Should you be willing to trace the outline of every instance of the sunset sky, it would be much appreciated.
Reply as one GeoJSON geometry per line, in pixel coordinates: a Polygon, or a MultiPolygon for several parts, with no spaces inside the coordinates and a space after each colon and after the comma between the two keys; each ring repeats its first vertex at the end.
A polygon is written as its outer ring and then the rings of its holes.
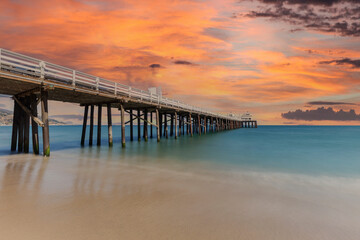
{"type": "MultiPolygon", "coordinates": [[[[70,0],[0,0],[0,47],[29,55],[143,89],[153,86],[161,86],[165,95],[188,103],[220,112],[244,113],[249,110],[261,124],[360,124],[360,75],[360,0],[354,0],[252,0],[151,0],[106,0],[102,1],[70,0]]],[[[58,119],[75,122],[82,111],[78,106],[60,103],[53,103],[57,108],[50,108],[52,116],[69,114],[58,119]]],[[[11,102],[2,96],[0,108],[12,108],[11,102]]]]}

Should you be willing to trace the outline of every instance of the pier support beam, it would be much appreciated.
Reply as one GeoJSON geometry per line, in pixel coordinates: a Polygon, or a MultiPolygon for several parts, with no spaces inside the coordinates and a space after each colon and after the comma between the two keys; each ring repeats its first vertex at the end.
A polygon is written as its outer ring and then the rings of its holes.
{"type": "Polygon", "coordinates": [[[175,112],[174,117],[174,125],[175,129],[174,127],[175,133],[175,139],[177,139],[177,133],[178,129],[177,124],[177,118],[178,120],[177,116],[177,112],[175,112]]]}
{"type": "Polygon", "coordinates": [[[111,109],[111,105],[109,102],[107,105],[107,112],[108,128],[108,139],[109,147],[112,147],[113,145],[113,141],[112,124],[112,118],[111,109]]]}
{"type": "Polygon", "coordinates": [[[122,148],[125,148],[125,113],[123,105],[121,104],[120,108],[121,114],[121,134],[122,148]]]}
{"type": "MultiPolygon", "coordinates": [[[[148,111],[146,108],[144,111],[144,127],[143,125],[144,129],[144,136],[146,143],[148,140],[148,111]]],[[[150,125],[151,127],[151,124],[150,125]]]]}
{"type": "MultiPolygon", "coordinates": [[[[30,123],[30,117],[24,110],[24,153],[29,153],[29,141],[30,123]]],[[[24,106],[28,109],[30,109],[30,104],[29,97],[25,97],[24,102],[24,106]]]]}
{"type": "Polygon", "coordinates": [[[16,101],[14,99],[14,108],[13,115],[12,132],[11,150],[12,151],[16,151],[18,137],[19,125],[19,119],[20,107],[16,101]]]}
{"type": "Polygon", "coordinates": [[[193,135],[193,126],[191,113],[189,113],[189,119],[188,123],[189,121],[190,132],[191,138],[193,135]]]}
{"type": "Polygon", "coordinates": [[[98,114],[97,129],[97,146],[100,146],[101,144],[101,134],[102,118],[102,106],[100,103],[98,106],[98,114]]]}
{"type": "Polygon", "coordinates": [[[138,140],[140,143],[141,139],[141,124],[140,119],[141,121],[140,116],[141,114],[140,109],[138,109],[137,114],[137,122],[138,136],[138,140]]]}
{"type": "Polygon", "coordinates": [[[133,111],[131,108],[129,114],[130,120],[129,120],[130,122],[130,141],[133,141],[133,111]]]}
{"type": "MultiPolygon", "coordinates": [[[[32,137],[33,153],[36,155],[40,154],[39,153],[39,140],[38,129],[38,125],[34,119],[32,117],[31,121],[32,125],[32,137]]],[[[37,98],[35,94],[31,95],[31,105],[30,103],[31,110],[31,114],[35,117],[37,117],[38,113],[37,112],[37,98]]]]}
{"type": "Polygon", "coordinates": [[[82,131],[81,142],[81,146],[84,146],[85,144],[86,128],[87,124],[88,110],[89,106],[87,105],[85,105],[84,109],[83,124],[82,131]]]}
{"type": "Polygon", "coordinates": [[[172,114],[169,116],[171,117],[170,126],[170,136],[172,137],[174,134],[174,115],[172,114]]]}
{"type": "Polygon", "coordinates": [[[201,129],[202,131],[201,126],[201,119],[199,114],[198,116],[198,133],[201,137],[201,129]]]}
{"type": "MultiPolygon", "coordinates": [[[[153,126],[154,125],[150,124],[150,138],[153,138],[153,126]]],[[[150,122],[153,123],[153,113],[151,110],[150,115],[150,122]]]]}
{"type": "Polygon", "coordinates": [[[168,137],[168,126],[167,119],[167,115],[165,112],[164,117],[164,135],[167,139],[168,137]]]}
{"type": "Polygon", "coordinates": [[[43,124],[44,122],[43,133],[43,152],[44,156],[49,157],[50,155],[50,148],[49,129],[48,110],[48,92],[43,89],[41,89],[41,101],[42,119],[43,124]]]}
{"type": "Polygon", "coordinates": [[[157,142],[160,142],[160,123],[159,112],[157,108],[156,110],[156,118],[157,132],[157,142]]]}
{"type": "Polygon", "coordinates": [[[90,125],[89,140],[89,146],[92,146],[93,142],[93,136],[94,120],[94,105],[91,105],[90,114],[90,125]]]}

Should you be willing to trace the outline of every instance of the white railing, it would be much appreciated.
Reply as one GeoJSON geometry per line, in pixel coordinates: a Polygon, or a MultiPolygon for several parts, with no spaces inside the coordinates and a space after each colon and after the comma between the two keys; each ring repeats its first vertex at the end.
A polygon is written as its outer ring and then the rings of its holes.
{"type": "Polygon", "coordinates": [[[38,78],[42,81],[46,81],[48,80],[78,88],[96,91],[100,93],[110,94],[115,96],[125,96],[134,99],[155,104],[168,106],[199,114],[222,118],[232,120],[240,120],[240,118],[235,117],[212,112],[198,107],[192,106],[176,100],[167,98],[139,89],[111,81],[85,73],[34,58],[0,48],[0,70],[4,70],[15,73],[38,78]]]}

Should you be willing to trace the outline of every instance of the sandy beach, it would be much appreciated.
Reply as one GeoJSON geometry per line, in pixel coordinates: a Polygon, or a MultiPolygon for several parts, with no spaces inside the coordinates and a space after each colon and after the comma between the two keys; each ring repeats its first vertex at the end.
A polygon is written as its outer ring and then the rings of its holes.
{"type": "Polygon", "coordinates": [[[319,177],[275,173],[247,172],[236,169],[230,170],[216,170],[216,166],[197,164],[178,165],[171,163],[145,163],[135,159],[127,162],[85,157],[73,157],[63,152],[55,152],[50,160],[27,155],[0,156],[0,239],[129,239],[323,239],[360,239],[360,208],[358,204],[360,197],[360,185],[357,179],[319,177]]]}

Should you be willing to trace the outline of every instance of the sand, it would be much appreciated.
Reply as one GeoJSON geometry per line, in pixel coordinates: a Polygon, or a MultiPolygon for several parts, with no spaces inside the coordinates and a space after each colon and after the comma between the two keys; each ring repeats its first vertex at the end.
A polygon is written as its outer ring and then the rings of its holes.
{"type": "Polygon", "coordinates": [[[239,169],[227,169],[216,166],[197,163],[176,164],[172,162],[150,163],[135,159],[116,161],[80,155],[73,156],[60,151],[53,152],[50,159],[28,155],[0,156],[0,239],[22,240],[27,239],[45,240],[72,239],[96,240],[101,239],[176,239],[277,239],[302,239],[360,239],[360,179],[247,171],[239,169]]]}

